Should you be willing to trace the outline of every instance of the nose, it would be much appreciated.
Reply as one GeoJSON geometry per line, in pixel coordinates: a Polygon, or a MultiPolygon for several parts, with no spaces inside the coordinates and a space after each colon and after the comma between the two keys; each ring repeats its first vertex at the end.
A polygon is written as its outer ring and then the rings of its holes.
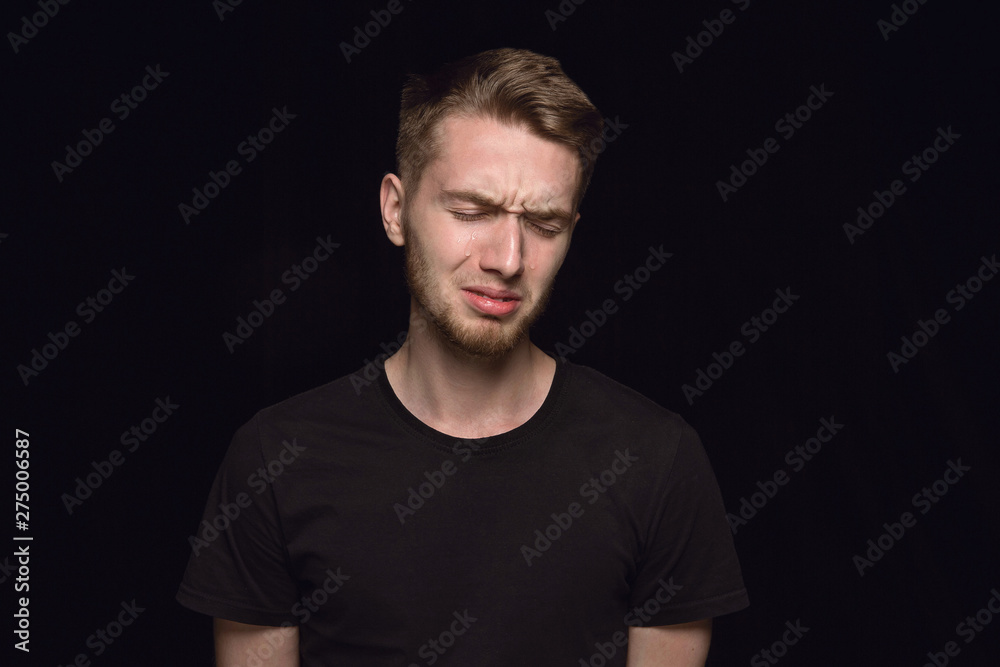
{"type": "Polygon", "coordinates": [[[524,232],[519,215],[503,212],[477,239],[479,261],[481,269],[497,273],[505,279],[516,277],[524,271],[524,232]]]}

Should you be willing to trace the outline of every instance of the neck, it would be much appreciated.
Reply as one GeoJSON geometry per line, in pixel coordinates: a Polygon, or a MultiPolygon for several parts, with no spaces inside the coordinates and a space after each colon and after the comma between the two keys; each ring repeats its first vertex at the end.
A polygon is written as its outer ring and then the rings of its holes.
{"type": "Polygon", "coordinates": [[[500,434],[522,425],[536,412],[547,396],[555,371],[555,361],[525,337],[508,354],[495,358],[476,358],[458,350],[430,325],[410,330],[404,344],[385,364],[387,379],[402,404],[421,421],[438,431],[457,437],[476,438],[500,434]]]}

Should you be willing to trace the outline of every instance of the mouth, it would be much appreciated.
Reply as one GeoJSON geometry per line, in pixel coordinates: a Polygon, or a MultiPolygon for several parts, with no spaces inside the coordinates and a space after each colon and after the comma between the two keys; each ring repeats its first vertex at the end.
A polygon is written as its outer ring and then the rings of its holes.
{"type": "Polygon", "coordinates": [[[516,300],[518,300],[512,297],[498,297],[492,296],[486,293],[475,290],[468,290],[474,295],[485,298],[490,299],[501,302],[506,302],[516,300]]]}
{"type": "Polygon", "coordinates": [[[520,305],[521,299],[519,295],[511,291],[488,288],[480,286],[470,286],[462,290],[467,300],[474,308],[482,313],[495,316],[504,315],[514,312],[520,305]]]}
{"type": "Polygon", "coordinates": [[[471,286],[463,288],[466,291],[485,298],[497,301],[519,301],[521,296],[516,293],[508,290],[496,289],[483,286],[471,286]]]}

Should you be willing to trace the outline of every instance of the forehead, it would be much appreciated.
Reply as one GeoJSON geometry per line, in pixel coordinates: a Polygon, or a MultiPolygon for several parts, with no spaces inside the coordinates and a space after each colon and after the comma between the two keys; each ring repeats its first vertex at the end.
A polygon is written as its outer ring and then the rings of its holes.
{"type": "Polygon", "coordinates": [[[578,156],[566,145],[537,136],[522,124],[509,125],[493,119],[480,116],[448,115],[437,128],[438,156],[428,164],[424,181],[431,197],[443,190],[477,191],[510,205],[535,204],[558,204],[567,208],[572,207],[575,192],[583,173],[578,156]]]}

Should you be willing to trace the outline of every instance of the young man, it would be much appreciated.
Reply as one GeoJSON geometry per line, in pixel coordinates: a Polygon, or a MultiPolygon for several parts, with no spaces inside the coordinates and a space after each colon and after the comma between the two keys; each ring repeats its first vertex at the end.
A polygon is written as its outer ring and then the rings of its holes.
{"type": "Polygon", "coordinates": [[[397,152],[399,174],[386,174],[381,185],[381,212],[387,237],[404,249],[411,300],[409,336],[375,383],[361,387],[348,376],[265,409],[237,432],[210,495],[205,520],[226,516],[213,540],[197,541],[178,598],[186,606],[215,617],[218,665],[485,666],[620,665],[648,667],[703,665],[708,651],[711,617],[744,608],[748,602],[716,481],[697,435],[681,418],[588,368],[552,358],[530,343],[527,330],[542,311],[570,243],[602,130],[601,115],[553,59],[525,51],[503,49],[472,56],[427,78],[413,77],[404,89],[397,152]]]}

